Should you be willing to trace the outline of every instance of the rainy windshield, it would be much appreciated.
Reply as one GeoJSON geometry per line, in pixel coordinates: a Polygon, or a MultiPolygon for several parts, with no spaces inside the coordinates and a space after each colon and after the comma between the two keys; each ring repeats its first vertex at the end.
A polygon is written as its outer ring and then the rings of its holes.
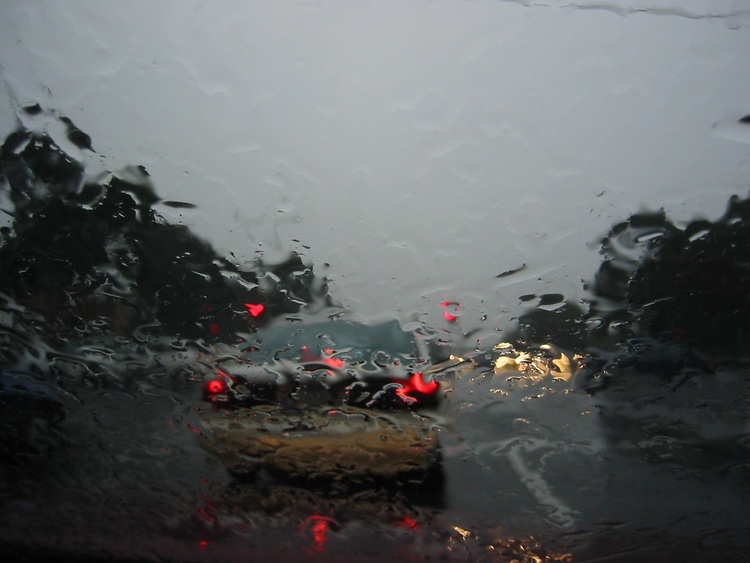
{"type": "Polygon", "coordinates": [[[446,1],[436,2],[186,2],[139,5],[65,2],[5,3],[0,47],[0,553],[13,560],[156,561],[378,561],[382,560],[523,561],[742,560],[750,544],[748,456],[750,452],[750,79],[746,69],[750,12],[731,2],[446,1]]]}

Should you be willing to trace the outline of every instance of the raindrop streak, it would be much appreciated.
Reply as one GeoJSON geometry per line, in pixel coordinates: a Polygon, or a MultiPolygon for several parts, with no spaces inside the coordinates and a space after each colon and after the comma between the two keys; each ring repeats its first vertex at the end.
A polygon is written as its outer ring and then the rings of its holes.
{"type": "Polygon", "coordinates": [[[184,209],[196,209],[197,207],[196,205],[188,202],[174,201],[169,200],[161,201],[161,204],[171,208],[184,209]]]}
{"type": "Polygon", "coordinates": [[[502,278],[510,276],[525,269],[526,269],[526,264],[522,264],[522,265],[516,268],[504,271],[496,276],[498,278],[502,278]]]}

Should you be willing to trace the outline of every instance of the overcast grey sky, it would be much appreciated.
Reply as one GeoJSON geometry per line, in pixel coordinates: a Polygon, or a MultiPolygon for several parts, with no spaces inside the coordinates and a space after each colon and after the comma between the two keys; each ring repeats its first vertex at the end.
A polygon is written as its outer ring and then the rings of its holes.
{"type": "MultiPolygon", "coordinates": [[[[36,102],[65,114],[92,136],[97,155],[82,155],[92,173],[141,164],[147,168],[161,197],[198,204],[195,212],[164,208],[165,217],[189,224],[224,251],[248,261],[261,249],[271,261],[296,248],[319,269],[327,261],[334,293],[363,318],[420,318],[439,326],[443,298],[464,303],[463,327],[491,327],[519,311],[519,294],[559,292],[574,298],[581,295],[581,278],[592,275],[598,260],[595,241],[610,225],[645,207],[664,207],[678,218],[720,214],[730,193],[746,194],[750,185],[750,143],[736,120],[750,112],[750,29],[739,2],[647,2],[629,0],[576,3],[586,10],[553,0],[305,1],[268,0],[248,2],[4,2],[0,27],[1,76],[20,103],[36,102]],[[498,280],[496,274],[527,264],[523,272],[498,280]],[[479,323],[482,313],[489,314],[489,326],[479,323]]],[[[2,122],[7,131],[14,124],[6,103],[2,122]]]]}

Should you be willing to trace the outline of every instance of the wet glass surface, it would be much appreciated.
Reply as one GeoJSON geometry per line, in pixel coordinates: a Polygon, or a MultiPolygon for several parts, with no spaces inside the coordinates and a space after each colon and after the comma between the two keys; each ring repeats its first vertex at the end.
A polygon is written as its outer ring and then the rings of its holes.
{"type": "Polygon", "coordinates": [[[750,411],[750,237],[748,11],[731,2],[453,2],[428,3],[310,2],[182,3],[102,8],[64,2],[6,3],[0,43],[1,119],[0,210],[0,551],[18,560],[442,560],[523,561],[742,560],[750,544],[750,411]]]}

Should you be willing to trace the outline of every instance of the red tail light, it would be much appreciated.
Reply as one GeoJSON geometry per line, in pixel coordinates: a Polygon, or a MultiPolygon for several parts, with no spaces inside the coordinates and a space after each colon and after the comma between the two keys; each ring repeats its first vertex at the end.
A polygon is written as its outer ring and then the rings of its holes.
{"type": "Polygon", "coordinates": [[[222,394],[228,391],[228,387],[225,381],[217,379],[206,382],[206,390],[209,395],[215,395],[222,394]]]}
{"type": "Polygon", "coordinates": [[[419,395],[431,395],[435,393],[439,390],[439,384],[434,380],[425,381],[422,372],[415,372],[406,380],[394,380],[403,386],[396,392],[410,404],[419,400],[419,395]]]}
{"type": "Polygon", "coordinates": [[[245,306],[251,316],[256,317],[260,315],[265,309],[265,305],[258,303],[245,303],[245,306]]]}

